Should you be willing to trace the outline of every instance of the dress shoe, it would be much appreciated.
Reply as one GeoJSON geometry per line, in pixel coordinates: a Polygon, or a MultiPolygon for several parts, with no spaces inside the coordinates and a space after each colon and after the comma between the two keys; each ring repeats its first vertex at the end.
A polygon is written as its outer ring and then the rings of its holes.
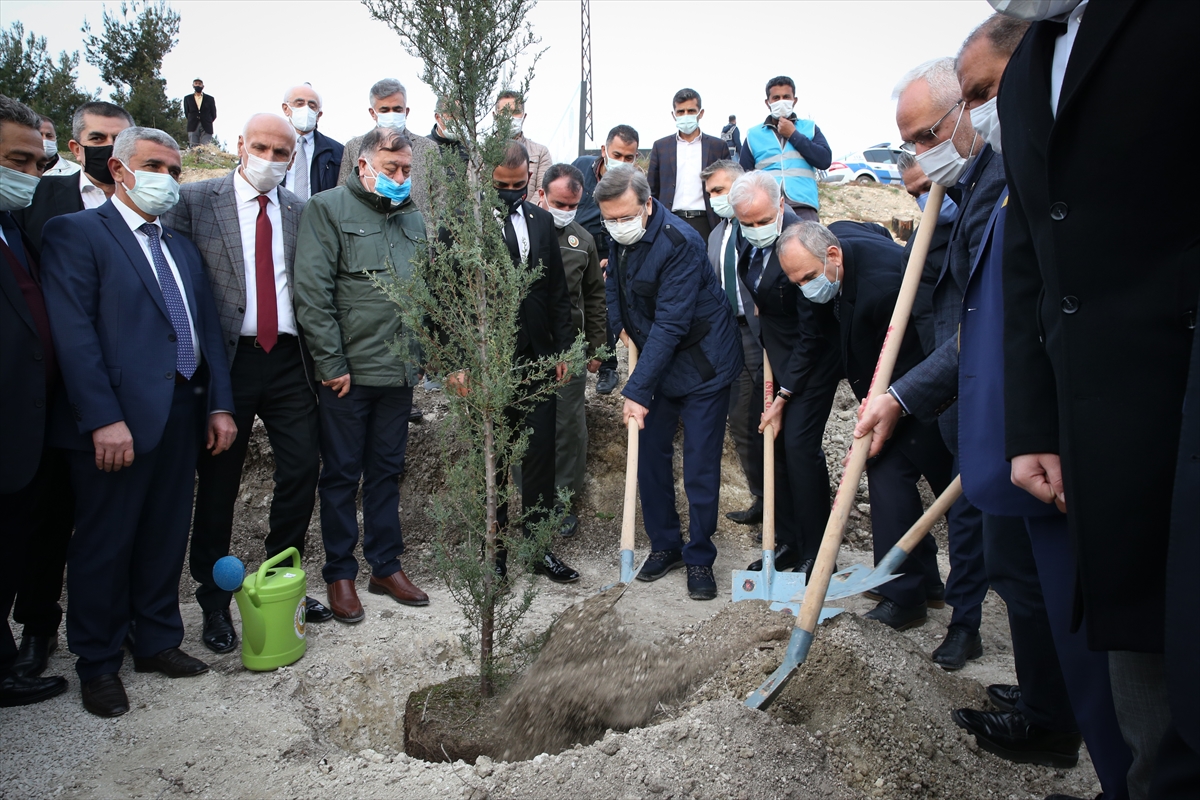
{"type": "Polygon", "coordinates": [[[422,423],[424,415],[422,411],[415,406],[410,409],[409,422],[412,423],[422,423]]]}
{"type": "Polygon", "coordinates": [[[216,654],[223,654],[232,651],[237,645],[237,636],[233,626],[230,612],[228,608],[223,608],[204,612],[203,623],[202,641],[207,648],[216,654]]]}
{"type": "Polygon", "coordinates": [[[328,584],[327,596],[330,609],[337,620],[347,623],[359,623],[365,618],[365,612],[359,600],[353,580],[344,579],[328,584]]]}
{"type": "Polygon", "coordinates": [[[306,596],[305,600],[306,606],[305,623],[319,623],[327,621],[333,617],[333,612],[316,599],[310,596],[306,596]]]}
{"type": "Polygon", "coordinates": [[[16,657],[9,666],[10,671],[17,675],[30,678],[37,677],[46,669],[50,655],[57,649],[58,637],[56,633],[51,635],[24,634],[16,657]]]}
{"type": "Polygon", "coordinates": [[[102,717],[114,717],[122,715],[129,711],[129,702],[122,683],[117,673],[110,673],[98,677],[86,682],[82,683],[81,690],[83,704],[86,710],[95,715],[102,717]]]}
{"type": "Polygon", "coordinates": [[[611,394],[616,388],[618,381],[618,377],[615,370],[607,368],[601,368],[598,372],[597,389],[597,393],[605,395],[611,394]]]}
{"type": "Polygon", "coordinates": [[[134,661],[135,671],[140,673],[157,671],[171,678],[193,677],[207,672],[209,668],[206,663],[185,653],[177,647],[172,647],[164,650],[151,657],[140,658],[135,656],[134,661]]]}
{"type": "Polygon", "coordinates": [[[708,600],[715,599],[717,595],[717,588],[713,571],[711,566],[687,565],[687,584],[689,597],[694,600],[708,600]]]}
{"type": "MultiPolygon", "coordinates": [[[[926,606],[930,609],[940,609],[945,608],[945,589],[944,585],[940,584],[936,586],[926,586],[926,606]]],[[[883,599],[883,595],[873,591],[863,592],[863,596],[874,601],[879,601],[883,599]]]]}
{"type": "Polygon", "coordinates": [[[507,581],[507,550],[502,548],[497,548],[496,552],[495,571],[498,579],[502,582],[507,581]]]}
{"type": "Polygon", "coordinates": [[[953,720],[962,728],[973,734],[981,748],[1009,761],[1033,764],[1060,769],[1073,768],[1077,763],[1082,736],[1078,731],[1066,733],[1052,731],[1030,723],[1020,711],[990,712],[967,709],[958,709],[952,713],[953,720]]]}
{"type": "MultiPolygon", "coordinates": [[[[787,544],[780,544],[775,547],[774,567],[776,571],[780,572],[789,570],[801,564],[801,556],[797,549],[787,544]]],[[[747,570],[752,571],[762,571],[763,565],[761,558],[748,565],[747,570]]]]}
{"type": "Polygon", "coordinates": [[[754,504],[749,508],[743,511],[726,512],[726,518],[737,524],[746,525],[761,523],[763,518],[763,508],[761,500],[756,500],[754,504]]]}
{"type": "Polygon", "coordinates": [[[660,551],[652,551],[639,571],[636,578],[641,581],[649,582],[658,580],[671,571],[684,566],[680,549],[671,549],[660,551]]]}
{"type": "Polygon", "coordinates": [[[987,694],[993,705],[1001,711],[1011,711],[1015,709],[1021,696],[1021,692],[1020,687],[1016,685],[995,684],[987,687],[987,694]]]}
{"type": "Polygon", "coordinates": [[[971,632],[961,625],[951,625],[948,630],[943,642],[932,652],[932,660],[947,671],[955,671],[964,667],[967,660],[979,659],[983,653],[982,640],[978,631],[971,632]]]}
{"type": "Polygon", "coordinates": [[[557,583],[570,583],[578,580],[581,576],[577,571],[567,565],[551,552],[546,552],[540,561],[536,562],[533,570],[538,574],[542,575],[557,583]]]}
{"type": "Polygon", "coordinates": [[[388,595],[401,604],[413,606],[425,606],[429,604],[428,595],[413,584],[407,577],[402,570],[398,570],[384,578],[370,577],[368,584],[368,591],[373,594],[388,595]]]}
{"type": "Polygon", "coordinates": [[[864,618],[879,621],[899,632],[923,625],[927,620],[927,609],[923,603],[908,607],[903,607],[884,597],[875,608],[865,614],[864,618]]]}
{"type": "Polygon", "coordinates": [[[68,683],[65,678],[58,676],[47,677],[27,676],[8,671],[0,679],[0,707],[12,707],[35,704],[59,695],[66,690],[68,683]]]}
{"type": "Polygon", "coordinates": [[[574,536],[578,530],[579,518],[573,514],[567,514],[563,519],[559,532],[562,537],[567,538],[574,536]]]}

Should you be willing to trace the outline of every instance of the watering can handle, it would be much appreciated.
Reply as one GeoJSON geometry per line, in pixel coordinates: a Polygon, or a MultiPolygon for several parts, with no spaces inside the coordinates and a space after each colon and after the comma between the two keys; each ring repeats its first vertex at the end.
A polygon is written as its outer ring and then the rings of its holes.
{"type": "Polygon", "coordinates": [[[300,565],[300,557],[298,551],[295,547],[290,547],[264,562],[257,571],[253,585],[247,588],[246,592],[248,597],[256,608],[262,605],[256,588],[264,582],[268,570],[278,565],[289,558],[293,561],[292,566],[298,569],[300,565]]]}

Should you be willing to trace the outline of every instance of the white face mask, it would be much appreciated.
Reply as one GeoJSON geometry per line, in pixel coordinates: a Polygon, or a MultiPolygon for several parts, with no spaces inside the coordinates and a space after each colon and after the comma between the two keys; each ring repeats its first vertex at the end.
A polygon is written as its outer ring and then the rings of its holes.
{"type": "Polygon", "coordinates": [[[606,220],[604,224],[610,236],[619,244],[628,246],[637,243],[644,236],[645,230],[643,223],[645,211],[633,219],[622,222],[606,220]]]}
{"type": "Polygon", "coordinates": [[[970,118],[975,131],[998,153],[1002,153],[1000,124],[997,111],[997,98],[994,97],[976,108],[970,110],[970,118]]]}
{"type": "Polygon", "coordinates": [[[135,183],[132,188],[126,187],[126,192],[135,205],[145,214],[156,217],[166,212],[176,205],[179,199],[179,184],[170,174],[145,171],[133,171],[121,161],[127,172],[133,175],[135,183]]]}
{"type": "Polygon", "coordinates": [[[566,211],[549,206],[547,210],[551,213],[554,218],[556,228],[561,229],[566,227],[574,221],[577,213],[577,209],[566,211]]]}
{"type": "Polygon", "coordinates": [[[291,122],[296,130],[302,133],[306,133],[311,131],[315,128],[317,120],[317,113],[307,106],[298,108],[292,107],[291,122]]]}
{"type": "Polygon", "coordinates": [[[43,148],[45,153],[48,158],[54,158],[58,153],[57,142],[54,140],[43,139],[43,148]]]}
{"type": "MultiPolygon", "coordinates": [[[[934,147],[915,156],[917,162],[932,181],[946,187],[954,186],[964,173],[971,159],[960,154],[954,143],[954,139],[962,119],[961,110],[953,131],[947,139],[934,147]]],[[[978,133],[972,139],[971,149],[973,150],[978,133]]]]}
{"type": "Polygon", "coordinates": [[[517,138],[522,132],[523,128],[524,116],[519,116],[511,118],[511,134],[513,138],[517,138]]]}
{"type": "Polygon", "coordinates": [[[771,247],[779,236],[782,219],[782,210],[777,217],[775,223],[756,227],[741,226],[742,236],[753,246],[760,249],[771,247]]]}
{"type": "Polygon", "coordinates": [[[713,211],[720,217],[726,219],[734,218],[735,213],[727,194],[723,195],[710,197],[710,204],[713,211]]]}
{"type": "Polygon", "coordinates": [[[0,211],[14,211],[27,208],[31,203],[40,178],[0,165],[0,211]]]}
{"type": "Polygon", "coordinates": [[[794,101],[790,100],[780,100],[769,104],[771,116],[777,119],[791,116],[794,105],[794,101]]]}
{"type": "Polygon", "coordinates": [[[247,152],[242,167],[243,174],[247,181],[260,193],[266,193],[277,187],[283,180],[288,170],[289,162],[275,162],[264,159],[247,152]]]}
{"type": "Polygon", "coordinates": [[[675,117],[675,123],[678,131],[684,134],[689,134],[695,131],[698,127],[699,115],[685,115],[680,117],[675,117]]]}
{"type": "Polygon", "coordinates": [[[1038,21],[1056,18],[1071,12],[1080,4],[1081,0],[987,0],[997,12],[1013,18],[1029,21],[1038,21]]]}
{"type": "Polygon", "coordinates": [[[377,114],[376,121],[379,127],[391,128],[401,131],[405,130],[406,124],[406,114],[402,112],[383,112],[377,114]]]}

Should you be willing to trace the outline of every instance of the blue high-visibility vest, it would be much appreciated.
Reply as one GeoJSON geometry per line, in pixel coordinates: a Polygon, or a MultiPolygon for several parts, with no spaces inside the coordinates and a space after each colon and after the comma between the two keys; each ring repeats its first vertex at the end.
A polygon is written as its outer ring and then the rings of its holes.
{"type": "MultiPolygon", "coordinates": [[[[806,205],[816,209],[820,208],[815,170],[787,140],[782,147],[775,131],[763,124],[748,129],[746,140],[755,159],[755,169],[770,172],[781,185],[785,195],[793,203],[806,205]]],[[[794,123],[798,131],[811,139],[815,131],[815,124],[812,120],[796,119],[794,123]]]]}

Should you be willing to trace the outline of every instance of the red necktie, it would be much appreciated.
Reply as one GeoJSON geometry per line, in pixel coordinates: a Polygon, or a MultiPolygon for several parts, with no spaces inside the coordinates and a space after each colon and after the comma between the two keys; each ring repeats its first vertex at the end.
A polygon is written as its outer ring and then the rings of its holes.
{"type": "Polygon", "coordinates": [[[260,208],[256,222],[255,251],[256,273],[257,329],[257,341],[264,351],[269,353],[278,340],[278,311],[277,307],[275,274],[273,262],[272,227],[267,211],[268,198],[264,195],[258,195],[260,208]]]}

